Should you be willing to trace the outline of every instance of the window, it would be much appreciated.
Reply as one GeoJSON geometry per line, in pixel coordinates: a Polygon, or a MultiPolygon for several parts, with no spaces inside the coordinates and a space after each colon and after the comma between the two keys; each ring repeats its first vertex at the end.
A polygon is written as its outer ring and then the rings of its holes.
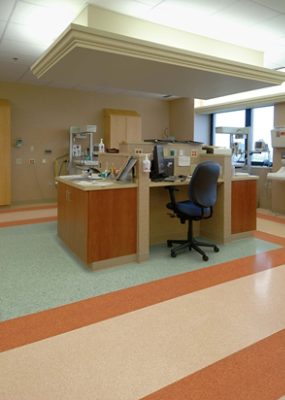
{"type": "MultiPolygon", "coordinates": [[[[248,110],[248,123],[251,119],[251,129],[249,143],[250,161],[252,165],[269,165],[272,163],[273,153],[271,138],[271,131],[274,126],[274,106],[268,107],[261,107],[248,110]],[[263,151],[258,151],[258,147],[263,151]]],[[[229,148],[231,147],[230,139],[230,135],[226,134],[215,133],[215,128],[220,126],[227,127],[246,127],[246,110],[240,110],[238,111],[218,113],[214,114],[213,125],[214,132],[213,135],[213,145],[229,148]]],[[[245,157],[245,144],[243,140],[235,139],[238,155],[237,160],[233,159],[233,162],[242,163],[244,157],[240,157],[240,153],[244,153],[245,157]]],[[[234,153],[235,146],[233,149],[233,157],[234,153]]]]}
{"type": "Polygon", "coordinates": [[[215,128],[223,126],[224,127],[245,127],[245,110],[241,110],[237,111],[228,112],[220,113],[216,113],[214,119],[214,145],[217,146],[225,147],[230,148],[230,135],[226,134],[223,134],[215,133],[215,128]]]}
{"type": "Polygon", "coordinates": [[[273,151],[272,146],[271,135],[271,131],[274,126],[274,106],[268,107],[263,107],[252,109],[252,150],[255,151],[255,142],[264,141],[268,146],[268,151],[264,151],[260,153],[257,152],[252,154],[252,162],[272,162],[273,151]]]}

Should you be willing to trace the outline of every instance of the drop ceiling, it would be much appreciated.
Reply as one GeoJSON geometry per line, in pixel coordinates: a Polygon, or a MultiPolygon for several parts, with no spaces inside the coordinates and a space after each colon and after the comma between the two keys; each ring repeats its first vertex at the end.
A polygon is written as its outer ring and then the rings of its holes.
{"type": "MultiPolygon", "coordinates": [[[[285,67],[285,0],[219,0],[218,2],[211,0],[94,0],[87,1],[81,0],[0,0],[0,81],[28,83],[61,87],[73,87],[84,90],[89,90],[140,93],[142,89],[142,83],[132,82],[130,71],[135,71],[137,67],[135,60],[131,60],[122,56],[119,63],[109,54],[104,54],[102,59],[96,58],[99,65],[105,57],[109,57],[109,63],[113,64],[114,70],[109,71],[112,76],[112,85],[97,81],[94,75],[94,82],[77,81],[73,82],[67,78],[66,74],[50,73],[38,80],[31,72],[30,67],[43,53],[47,48],[89,3],[118,12],[164,25],[235,44],[263,51],[265,56],[265,67],[273,69],[285,67]],[[127,73],[120,83],[115,81],[115,64],[119,68],[130,63],[130,67],[126,68],[127,73]],[[131,81],[127,86],[124,79],[131,81]]],[[[147,84],[152,84],[151,92],[163,93],[159,83],[159,77],[169,73],[171,77],[172,71],[161,68],[157,71],[158,64],[153,64],[154,70],[150,70],[150,64],[146,64],[144,74],[148,81],[144,90],[146,94],[150,89],[147,84]]],[[[183,91],[183,79],[177,79],[177,88],[170,86],[165,94],[173,93],[179,95],[186,95],[183,91]]],[[[203,82],[204,78],[197,73],[192,84],[199,80],[203,82]]],[[[72,65],[74,55],[70,54],[65,61],[72,65]]],[[[67,75],[73,76],[75,72],[69,68],[67,75]]],[[[183,77],[184,69],[179,69],[179,76],[183,77]]],[[[56,68],[64,69],[64,62],[56,68]]],[[[83,49],[77,49],[83,56],[83,49]]],[[[219,80],[216,80],[216,86],[219,87],[219,80]]],[[[226,83],[230,89],[230,80],[226,83]]],[[[202,93],[206,98],[208,93],[202,93]]]]}

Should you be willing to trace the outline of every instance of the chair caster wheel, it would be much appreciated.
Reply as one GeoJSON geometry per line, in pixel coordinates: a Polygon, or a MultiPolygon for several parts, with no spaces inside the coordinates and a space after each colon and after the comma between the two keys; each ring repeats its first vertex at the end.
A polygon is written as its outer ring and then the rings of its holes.
{"type": "Polygon", "coordinates": [[[172,247],[172,242],[168,240],[167,241],[167,246],[168,248],[172,247]]]}
{"type": "Polygon", "coordinates": [[[214,248],[214,252],[219,252],[219,249],[216,245],[214,248]]]}
{"type": "Polygon", "coordinates": [[[202,259],[203,257],[203,261],[208,261],[209,260],[208,256],[204,255],[203,255],[202,259]]]}
{"type": "Polygon", "coordinates": [[[171,257],[174,258],[178,255],[173,251],[171,251],[171,257]]]}

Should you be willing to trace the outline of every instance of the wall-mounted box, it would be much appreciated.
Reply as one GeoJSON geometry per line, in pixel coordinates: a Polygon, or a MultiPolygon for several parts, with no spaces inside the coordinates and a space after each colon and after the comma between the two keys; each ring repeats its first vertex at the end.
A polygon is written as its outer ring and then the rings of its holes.
{"type": "Polygon", "coordinates": [[[281,127],[271,130],[272,146],[272,147],[285,148],[285,127],[281,127]]]}

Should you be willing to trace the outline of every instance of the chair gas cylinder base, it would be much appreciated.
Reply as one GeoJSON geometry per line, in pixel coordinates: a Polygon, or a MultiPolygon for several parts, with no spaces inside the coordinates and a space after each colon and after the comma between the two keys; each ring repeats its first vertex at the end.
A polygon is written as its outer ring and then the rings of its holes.
{"type": "Polygon", "coordinates": [[[207,247],[211,248],[216,252],[220,251],[216,244],[196,240],[193,236],[193,221],[197,221],[203,219],[211,218],[213,211],[213,207],[217,199],[217,185],[220,169],[219,164],[211,161],[206,161],[197,165],[193,173],[189,186],[189,200],[176,202],[175,194],[176,188],[172,186],[168,187],[171,202],[167,204],[167,208],[173,211],[183,224],[188,220],[188,230],[187,239],[183,240],[167,240],[167,246],[172,247],[174,243],[178,245],[171,249],[171,257],[176,257],[178,253],[186,249],[197,251],[202,257],[203,261],[208,261],[209,257],[207,255],[200,247],[207,247]]]}
{"type": "Polygon", "coordinates": [[[203,261],[208,261],[209,257],[207,255],[200,247],[206,247],[213,248],[214,252],[219,252],[219,249],[216,244],[212,243],[205,242],[199,241],[192,237],[192,227],[190,227],[191,231],[190,232],[190,238],[189,235],[189,231],[188,234],[188,239],[186,240],[167,240],[167,247],[172,248],[174,243],[178,245],[171,249],[171,257],[176,258],[177,254],[188,248],[190,252],[193,249],[197,251],[202,257],[203,261]]]}

